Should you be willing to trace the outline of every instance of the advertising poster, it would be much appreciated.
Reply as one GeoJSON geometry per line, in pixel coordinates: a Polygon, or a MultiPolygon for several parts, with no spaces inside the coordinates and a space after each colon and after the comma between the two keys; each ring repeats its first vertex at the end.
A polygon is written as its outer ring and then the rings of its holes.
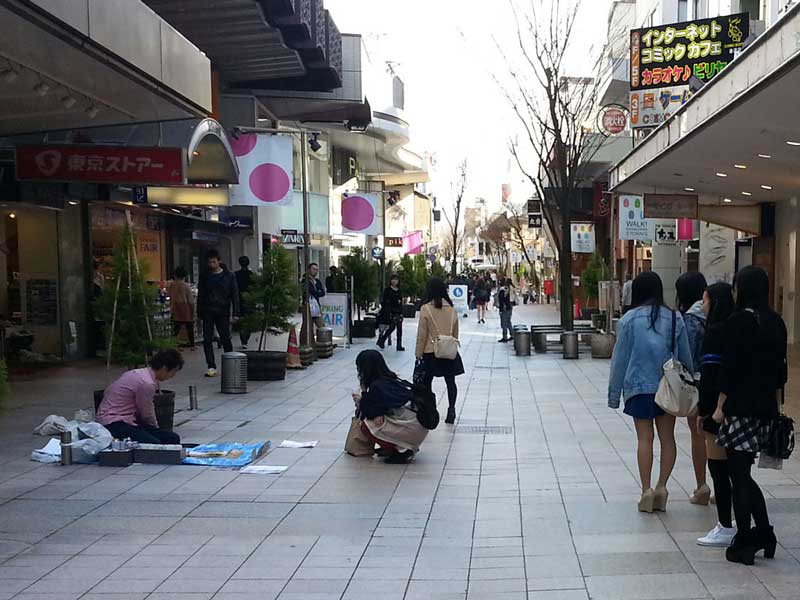
{"type": "Polygon", "coordinates": [[[691,98],[691,92],[688,86],[678,86],[644,91],[630,91],[630,121],[632,129],[658,127],[667,120],[691,98]]]}
{"type": "Polygon", "coordinates": [[[654,221],[644,218],[644,204],[643,197],[639,195],[619,195],[619,240],[651,241],[654,237],[655,232],[654,221]]]}
{"type": "Polygon", "coordinates": [[[454,304],[454,308],[457,314],[467,315],[469,311],[468,298],[468,286],[464,285],[449,285],[449,295],[454,304]]]}
{"type": "Polygon", "coordinates": [[[343,233],[356,233],[368,235],[377,235],[381,233],[379,224],[378,213],[378,195],[373,193],[359,193],[355,194],[342,194],[342,201],[341,209],[343,233]]]}
{"type": "Polygon", "coordinates": [[[709,285],[720,282],[732,283],[735,272],[735,249],[736,231],[723,226],[707,223],[701,223],[700,230],[700,247],[699,270],[704,274],[709,285]]]}
{"type": "Polygon", "coordinates": [[[347,294],[329,293],[320,299],[321,314],[326,327],[332,328],[334,337],[342,338],[347,337],[348,319],[348,303],[347,294]]]}
{"type": "Polygon", "coordinates": [[[571,251],[574,253],[585,253],[594,254],[596,247],[594,224],[590,223],[571,223],[571,251]]]}
{"type": "Polygon", "coordinates": [[[293,146],[291,137],[265,134],[245,134],[232,141],[231,147],[236,157],[239,170],[239,184],[230,186],[230,205],[263,206],[290,206],[293,201],[293,146]]]}

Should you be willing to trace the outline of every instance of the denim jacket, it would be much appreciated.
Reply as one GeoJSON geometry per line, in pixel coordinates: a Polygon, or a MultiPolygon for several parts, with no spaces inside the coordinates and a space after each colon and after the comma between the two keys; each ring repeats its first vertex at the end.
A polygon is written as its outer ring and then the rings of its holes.
{"type": "MultiPolygon", "coordinates": [[[[608,393],[608,406],[615,409],[619,407],[621,395],[626,401],[635,396],[646,394],[655,394],[663,374],[663,365],[671,356],[672,312],[669,308],[663,306],[653,329],[650,324],[651,306],[642,306],[626,313],[620,322],[618,336],[611,363],[608,393]]],[[[685,325],[681,315],[676,313],[675,337],[675,357],[691,372],[695,371],[685,325]]]]}
{"type": "Polygon", "coordinates": [[[692,354],[694,368],[699,372],[702,355],[702,344],[706,329],[706,317],[703,310],[703,300],[697,302],[688,310],[684,316],[684,321],[686,328],[689,344],[692,354]]]}

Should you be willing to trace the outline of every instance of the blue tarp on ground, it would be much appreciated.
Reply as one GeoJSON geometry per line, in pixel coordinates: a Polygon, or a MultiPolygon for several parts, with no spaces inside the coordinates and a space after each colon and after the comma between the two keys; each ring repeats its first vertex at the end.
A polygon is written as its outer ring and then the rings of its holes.
{"type": "Polygon", "coordinates": [[[235,443],[205,444],[187,450],[187,456],[182,460],[183,464],[222,467],[242,467],[249,464],[269,449],[270,441],[252,444],[235,443]]]}

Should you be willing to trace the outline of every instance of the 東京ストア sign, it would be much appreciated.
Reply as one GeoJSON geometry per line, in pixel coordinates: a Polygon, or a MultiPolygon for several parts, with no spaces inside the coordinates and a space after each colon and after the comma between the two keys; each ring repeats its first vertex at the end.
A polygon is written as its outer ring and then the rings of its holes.
{"type": "Polygon", "coordinates": [[[18,145],[16,149],[16,172],[18,180],[61,181],[68,182],[74,181],[100,183],[167,184],[180,185],[184,180],[183,150],[179,148],[98,146],[76,145],[18,145]]]}
{"type": "Polygon", "coordinates": [[[724,69],[734,59],[734,51],[741,49],[749,35],[749,13],[740,13],[732,15],[650,27],[631,31],[630,89],[634,91],[644,89],[667,87],[674,85],[686,85],[693,76],[706,83],[724,69]]]}

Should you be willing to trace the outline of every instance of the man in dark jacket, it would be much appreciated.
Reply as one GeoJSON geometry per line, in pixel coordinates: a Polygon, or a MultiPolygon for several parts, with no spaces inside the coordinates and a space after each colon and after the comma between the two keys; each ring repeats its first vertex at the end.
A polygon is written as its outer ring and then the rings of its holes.
{"type": "Polygon", "coordinates": [[[338,291],[337,286],[338,268],[334,266],[330,266],[330,275],[325,279],[325,287],[326,293],[337,293],[338,291]]]}
{"type": "Polygon", "coordinates": [[[203,345],[208,369],[205,377],[214,377],[217,373],[213,344],[214,330],[216,329],[225,353],[233,350],[230,331],[231,317],[232,312],[234,320],[238,319],[240,312],[240,297],[235,275],[221,265],[219,254],[216,250],[209,250],[206,254],[208,269],[200,278],[198,286],[197,312],[203,326],[203,345]]]}
{"type": "MultiPolygon", "coordinates": [[[[244,317],[249,312],[243,295],[248,291],[253,273],[249,268],[250,260],[247,256],[241,256],[238,261],[241,268],[235,274],[236,282],[239,294],[240,302],[240,316],[244,317]]],[[[246,350],[250,336],[250,331],[242,328],[240,323],[239,334],[243,351],[246,350]]]]}
{"type": "Polygon", "coordinates": [[[310,339],[308,338],[309,332],[307,329],[308,325],[305,319],[306,313],[305,309],[303,314],[304,318],[301,328],[301,345],[315,344],[316,336],[316,329],[324,327],[324,321],[322,317],[320,301],[326,294],[325,289],[322,283],[318,278],[320,269],[317,263],[310,263],[308,270],[303,279],[303,284],[306,288],[308,297],[308,313],[310,313],[312,324],[310,332],[310,339]]]}
{"type": "Polygon", "coordinates": [[[379,319],[388,326],[386,330],[380,336],[377,343],[380,348],[384,349],[386,341],[390,339],[392,332],[396,330],[396,351],[404,351],[402,340],[403,315],[402,310],[402,296],[399,288],[400,284],[400,278],[398,274],[393,274],[390,279],[390,284],[383,292],[379,319]]]}

